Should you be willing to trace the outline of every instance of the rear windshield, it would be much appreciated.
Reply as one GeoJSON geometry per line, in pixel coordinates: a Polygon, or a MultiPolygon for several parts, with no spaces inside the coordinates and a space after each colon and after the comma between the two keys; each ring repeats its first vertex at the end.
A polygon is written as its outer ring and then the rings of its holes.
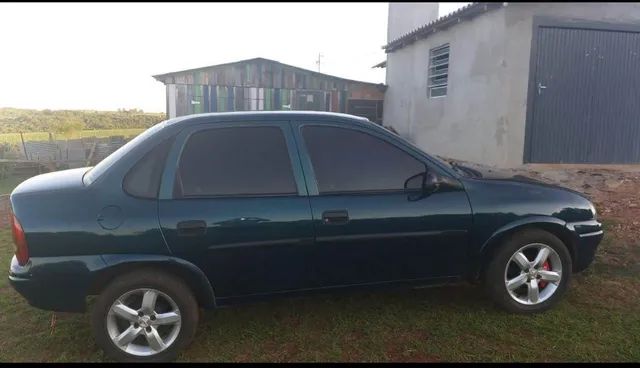
{"type": "Polygon", "coordinates": [[[95,181],[115,163],[133,149],[138,144],[164,127],[165,123],[161,122],[149,128],[112,153],[101,161],[94,167],[84,174],[83,179],[84,185],[89,185],[95,181]]]}

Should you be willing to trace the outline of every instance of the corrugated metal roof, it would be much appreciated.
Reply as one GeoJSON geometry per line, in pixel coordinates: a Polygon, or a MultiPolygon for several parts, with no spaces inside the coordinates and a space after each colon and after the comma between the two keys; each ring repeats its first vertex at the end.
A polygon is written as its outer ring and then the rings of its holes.
{"type": "Polygon", "coordinates": [[[472,18],[485,13],[489,11],[503,7],[507,3],[497,3],[480,2],[470,4],[455,11],[445,16],[439,18],[416,29],[388,43],[382,48],[388,53],[395,51],[415,42],[420,39],[424,39],[438,30],[444,29],[459,23],[463,20],[472,18]]]}
{"type": "Polygon", "coordinates": [[[165,77],[183,73],[201,71],[213,68],[235,64],[239,64],[255,62],[257,61],[270,63],[279,65],[283,67],[295,69],[300,71],[317,75],[327,78],[337,79],[349,82],[364,84],[375,86],[383,86],[383,83],[374,83],[355,80],[343,78],[322,73],[289,65],[274,60],[258,57],[249,59],[226,63],[197,68],[178,71],[155,75],[151,76],[159,81],[164,83],[164,79],[165,77]]]}

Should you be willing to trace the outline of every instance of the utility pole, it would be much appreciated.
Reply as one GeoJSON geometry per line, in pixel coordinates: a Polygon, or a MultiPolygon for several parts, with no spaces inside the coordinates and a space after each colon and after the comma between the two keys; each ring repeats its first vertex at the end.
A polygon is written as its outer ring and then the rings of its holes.
{"type": "Polygon", "coordinates": [[[321,66],[321,57],[322,57],[324,56],[320,53],[318,54],[318,58],[316,62],[316,63],[318,66],[318,72],[320,72],[321,66]]]}

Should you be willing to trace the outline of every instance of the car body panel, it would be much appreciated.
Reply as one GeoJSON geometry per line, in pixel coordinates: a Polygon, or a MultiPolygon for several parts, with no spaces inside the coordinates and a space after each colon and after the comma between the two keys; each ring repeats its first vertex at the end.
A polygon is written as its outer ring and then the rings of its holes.
{"type": "Polygon", "coordinates": [[[484,240],[488,239],[499,229],[510,224],[515,224],[519,221],[526,219],[545,222],[550,221],[564,226],[566,223],[591,220],[593,215],[585,199],[571,192],[557,188],[533,184],[502,180],[480,180],[471,179],[462,181],[469,196],[474,215],[474,223],[473,230],[476,241],[471,247],[474,252],[481,250],[484,240]]]}
{"type": "Polygon", "coordinates": [[[188,260],[199,266],[216,286],[217,294],[220,298],[236,297],[246,295],[304,288],[311,274],[306,261],[313,253],[313,230],[307,193],[290,127],[288,122],[276,121],[246,121],[230,123],[222,121],[215,124],[199,124],[186,128],[176,137],[176,141],[169,155],[160,191],[159,218],[164,236],[173,254],[188,260]],[[249,127],[270,126],[280,128],[287,144],[297,190],[297,195],[258,197],[229,197],[173,198],[174,179],[183,147],[192,134],[204,130],[232,127],[249,127]],[[205,221],[207,233],[200,236],[181,236],[176,224],[187,221],[205,221]]]}
{"type": "Polygon", "coordinates": [[[103,254],[105,255],[82,256],[34,257],[25,265],[20,267],[15,256],[11,260],[9,278],[11,284],[31,305],[43,309],[66,312],[81,312],[85,311],[87,295],[97,294],[106,284],[103,280],[109,280],[129,269],[145,267],[152,267],[157,270],[174,270],[182,277],[188,281],[201,305],[206,308],[212,308],[216,306],[216,301],[214,291],[205,274],[195,265],[177,257],[149,254],[103,254]]]}
{"type": "Polygon", "coordinates": [[[11,195],[11,202],[13,210],[25,230],[31,257],[42,257],[88,255],[115,253],[136,253],[165,254],[169,252],[158,227],[157,212],[157,201],[134,198],[123,193],[120,186],[113,190],[96,190],[96,187],[80,187],[75,190],[62,190],[55,192],[44,191],[26,195],[11,195]]]}
{"type": "Polygon", "coordinates": [[[313,231],[310,211],[307,197],[287,197],[255,198],[185,199],[161,200],[159,206],[162,230],[174,255],[185,259],[199,266],[216,286],[219,297],[228,297],[282,290],[293,290],[301,288],[309,281],[309,271],[306,260],[313,255],[313,231]],[[206,233],[201,236],[181,236],[176,226],[180,221],[206,221],[206,233]]]}
{"type": "Polygon", "coordinates": [[[433,194],[413,202],[404,191],[345,194],[319,194],[314,170],[301,133],[305,126],[321,125],[354,130],[369,134],[395,146],[440,174],[453,177],[426,157],[401,141],[373,127],[326,119],[326,121],[292,121],[306,182],[309,192],[318,252],[313,265],[318,274],[314,279],[313,287],[325,287],[435,278],[440,277],[460,277],[468,267],[468,231],[471,225],[471,209],[466,195],[462,187],[433,194]],[[323,213],[336,210],[345,211],[350,218],[347,224],[327,224],[323,222],[323,213]]]}
{"type": "Polygon", "coordinates": [[[9,274],[9,280],[12,286],[33,306],[43,309],[58,311],[81,312],[85,310],[85,299],[89,292],[92,275],[99,269],[106,266],[100,254],[91,256],[32,257],[25,266],[20,266],[14,256],[11,262],[9,274]]]}
{"type": "Polygon", "coordinates": [[[13,197],[32,195],[37,193],[46,192],[63,191],[72,192],[77,190],[84,189],[82,178],[85,172],[89,170],[88,166],[83,168],[79,168],[46,173],[29,178],[19,184],[12,192],[13,197]]]}
{"type": "Polygon", "coordinates": [[[113,276],[141,266],[165,266],[166,270],[176,270],[196,287],[200,303],[206,307],[265,296],[360,287],[364,288],[397,285],[424,285],[478,277],[485,256],[498,246],[502,237],[518,229],[533,225],[556,232],[571,249],[576,272],[590,265],[602,236],[602,227],[596,219],[593,205],[577,192],[518,178],[490,175],[480,176],[466,175],[439,159],[425,153],[396,135],[364,119],[342,114],[306,112],[263,112],[202,114],[169,120],[139,138],[87,177],[86,169],[67,170],[35,177],[18,186],[10,196],[12,209],[25,231],[31,259],[26,266],[11,265],[10,283],[33,304],[45,309],[77,311],[85,296],[96,292],[113,276]],[[183,199],[173,200],[172,193],[176,164],[185,139],[200,128],[273,124],[285,133],[298,193],[290,196],[183,199]],[[298,129],[305,124],[339,125],[361,130],[384,139],[424,162],[433,171],[457,184],[416,201],[408,201],[405,193],[373,193],[353,195],[319,195],[310,162],[298,129]],[[158,199],[134,198],[123,191],[123,176],[151,149],[166,139],[174,139],[163,174],[158,199]],[[189,220],[204,220],[207,228],[205,237],[178,237],[176,223],[189,220]],[[346,226],[327,226],[321,220],[323,211],[349,208],[350,223],[346,226]]]}

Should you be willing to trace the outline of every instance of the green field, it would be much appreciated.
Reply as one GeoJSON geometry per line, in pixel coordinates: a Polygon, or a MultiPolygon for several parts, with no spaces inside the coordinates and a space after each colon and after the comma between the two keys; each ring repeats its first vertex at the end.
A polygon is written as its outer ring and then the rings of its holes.
{"type": "MultiPolygon", "coordinates": [[[[130,129],[114,129],[92,130],[85,130],[74,132],[68,136],[54,135],[53,139],[58,139],[62,140],[67,139],[73,139],[93,137],[102,138],[113,136],[123,136],[127,138],[135,136],[146,129],[141,128],[134,128],[130,129]]],[[[45,141],[49,140],[49,132],[27,132],[23,133],[24,141],[45,141]]],[[[0,143],[18,144],[21,143],[20,133],[2,133],[0,136],[0,143]]]]}
{"type": "Polygon", "coordinates": [[[43,110],[8,108],[0,108],[0,133],[39,132],[62,132],[86,130],[129,129],[135,128],[140,129],[147,128],[167,118],[163,113],[146,113],[141,110],[135,109],[130,110],[122,109],[115,111],[73,110],[43,110]]]}

